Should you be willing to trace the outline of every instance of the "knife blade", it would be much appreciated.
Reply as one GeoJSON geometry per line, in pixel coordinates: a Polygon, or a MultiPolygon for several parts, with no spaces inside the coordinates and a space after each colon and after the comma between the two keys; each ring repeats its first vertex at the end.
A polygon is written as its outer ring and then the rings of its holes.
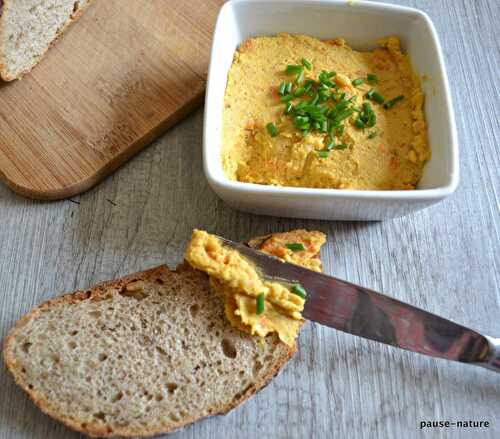
{"type": "Polygon", "coordinates": [[[367,288],[295,265],[253,249],[245,245],[219,237],[224,244],[236,250],[254,264],[263,277],[286,284],[300,283],[308,293],[302,314],[304,318],[351,334],[429,356],[476,365],[500,372],[500,339],[484,335],[451,321],[367,288]]]}

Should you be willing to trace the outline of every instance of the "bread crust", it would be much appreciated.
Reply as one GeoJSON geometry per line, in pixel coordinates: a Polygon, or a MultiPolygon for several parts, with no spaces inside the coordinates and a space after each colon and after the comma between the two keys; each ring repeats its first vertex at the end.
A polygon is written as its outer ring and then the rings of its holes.
{"type": "Polygon", "coordinates": [[[267,374],[246,389],[245,392],[226,405],[220,407],[216,407],[212,414],[202,417],[193,417],[178,423],[173,422],[165,429],[144,428],[141,432],[127,428],[110,429],[97,423],[81,423],[73,420],[64,414],[57,411],[42,394],[29,386],[23,379],[12,353],[12,347],[16,333],[21,328],[29,321],[35,318],[44,310],[60,304],[71,304],[86,300],[99,300],[111,294],[116,294],[128,284],[138,281],[151,281],[159,278],[168,282],[168,278],[189,270],[193,275],[207,277],[204,273],[198,272],[185,264],[181,264],[175,271],[171,271],[167,266],[163,265],[141,272],[135,273],[116,280],[100,283],[88,289],[65,294],[41,303],[20,319],[10,331],[5,340],[3,350],[4,361],[9,371],[13,374],[15,381],[29,396],[38,407],[46,414],[61,422],[70,428],[93,437],[108,437],[121,436],[125,437],[150,436],[172,432],[201,419],[212,416],[224,414],[242,403],[268,384],[272,379],[296,352],[296,345],[287,349],[284,354],[267,374]]]}
{"type": "MultiPolygon", "coordinates": [[[[3,52],[3,48],[0,44],[0,81],[8,82],[22,78],[25,74],[29,73],[32,69],[38,65],[47,52],[56,42],[71,24],[78,19],[87,8],[93,0],[88,0],[85,4],[78,8],[76,12],[72,13],[64,25],[58,31],[55,37],[44,51],[37,58],[35,64],[29,68],[21,72],[16,76],[9,75],[6,70],[5,65],[5,55],[3,52]]],[[[6,16],[5,11],[7,11],[12,0],[3,0],[3,6],[0,11],[0,42],[4,41],[3,32],[5,28],[4,24],[5,16],[6,16]]]]}

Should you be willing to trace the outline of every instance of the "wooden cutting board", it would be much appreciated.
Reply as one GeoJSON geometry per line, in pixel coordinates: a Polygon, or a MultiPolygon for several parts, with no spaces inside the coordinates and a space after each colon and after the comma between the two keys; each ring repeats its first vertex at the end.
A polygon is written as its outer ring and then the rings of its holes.
{"type": "Polygon", "coordinates": [[[15,191],[25,196],[38,199],[58,199],[72,196],[88,189],[100,181],[203,101],[212,32],[222,0],[94,0],[82,17],[72,25],[36,68],[21,80],[0,84],[0,177],[15,191]]]}

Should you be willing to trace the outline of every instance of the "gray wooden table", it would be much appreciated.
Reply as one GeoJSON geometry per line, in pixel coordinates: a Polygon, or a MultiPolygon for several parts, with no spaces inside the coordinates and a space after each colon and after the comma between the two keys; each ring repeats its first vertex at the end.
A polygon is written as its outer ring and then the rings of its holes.
{"type": "MultiPolygon", "coordinates": [[[[385,292],[489,334],[500,336],[499,250],[500,130],[499,122],[500,24],[500,2],[496,0],[408,0],[399,2],[426,10],[436,24],[444,49],[456,111],[461,154],[461,183],[456,194],[442,204],[408,217],[381,223],[322,222],[263,217],[237,212],[227,207],[211,192],[203,176],[201,159],[202,111],[198,111],[93,190],[72,200],[44,203],[25,200],[0,185],[0,338],[4,337],[15,321],[33,306],[61,291],[70,291],[166,262],[173,267],[179,262],[191,229],[197,226],[236,239],[299,227],[323,230],[330,236],[323,255],[327,272],[385,292]]],[[[225,416],[203,421],[171,436],[175,438],[327,438],[500,437],[500,376],[481,369],[430,359],[360,339],[309,323],[300,336],[300,351],[273,382],[249,402],[225,416]],[[421,420],[489,420],[489,429],[419,429],[421,420]]],[[[4,367],[0,367],[0,438],[75,438],[79,436],[42,414],[15,385],[4,367]]]]}

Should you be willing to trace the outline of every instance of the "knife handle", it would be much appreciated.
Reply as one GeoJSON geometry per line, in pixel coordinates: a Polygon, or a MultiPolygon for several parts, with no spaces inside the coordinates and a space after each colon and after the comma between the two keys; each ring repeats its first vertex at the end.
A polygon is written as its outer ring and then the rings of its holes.
{"type": "Polygon", "coordinates": [[[477,364],[481,366],[496,372],[500,372],[500,338],[495,338],[488,336],[483,336],[487,339],[489,346],[489,350],[486,357],[484,361],[477,364]]]}

